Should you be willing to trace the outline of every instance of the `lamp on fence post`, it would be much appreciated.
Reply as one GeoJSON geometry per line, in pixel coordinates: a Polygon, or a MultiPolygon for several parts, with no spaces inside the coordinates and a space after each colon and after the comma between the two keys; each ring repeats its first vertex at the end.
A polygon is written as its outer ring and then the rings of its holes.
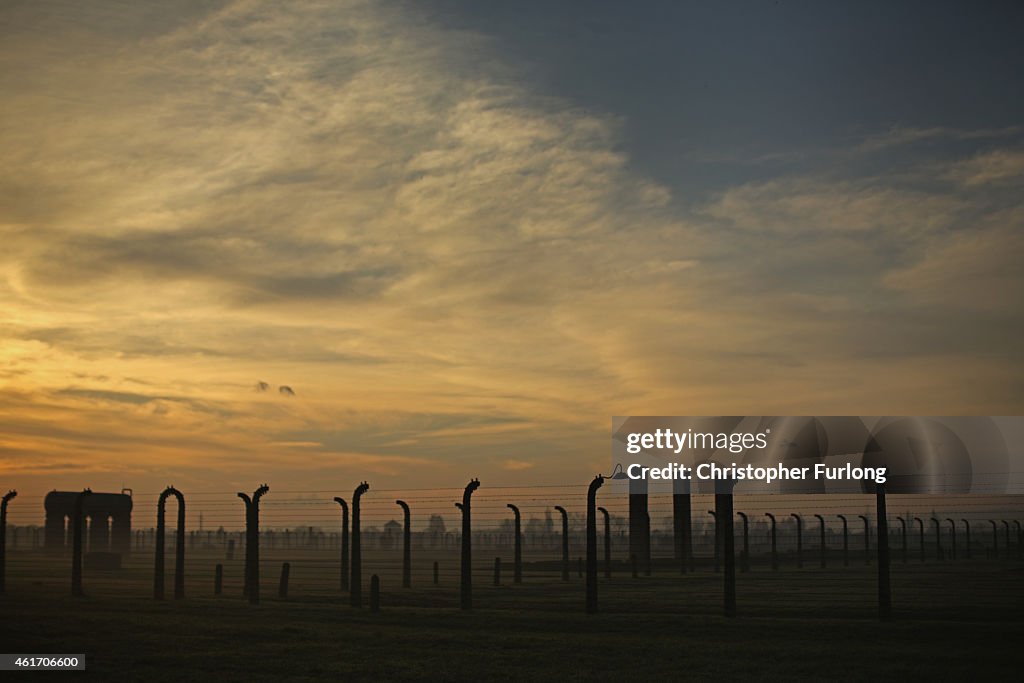
{"type": "Polygon", "coordinates": [[[802,555],[802,518],[796,513],[791,513],[791,517],[796,518],[797,530],[797,546],[796,551],[798,568],[803,568],[802,555]]]}
{"type": "Polygon", "coordinates": [[[957,559],[956,525],[954,520],[950,518],[945,519],[950,523],[951,556],[952,561],[957,559]]]}
{"type": "Polygon", "coordinates": [[[604,571],[606,579],[611,577],[611,539],[610,516],[607,510],[603,507],[596,508],[602,513],[604,520],[604,559],[605,569],[604,571]]]}
{"type": "Polygon", "coordinates": [[[868,517],[864,515],[857,515],[864,523],[864,547],[865,565],[871,565],[870,548],[870,523],[868,517]]]}
{"type": "Polygon", "coordinates": [[[902,557],[902,563],[907,564],[907,525],[906,520],[902,517],[898,516],[897,518],[901,524],[902,557]]]}
{"type": "Polygon", "coordinates": [[[966,519],[962,518],[961,521],[964,523],[965,527],[966,559],[970,560],[972,558],[971,541],[970,522],[966,519]]]}
{"type": "Polygon", "coordinates": [[[522,584],[522,562],[521,529],[521,514],[519,508],[511,503],[506,506],[513,511],[514,515],[514,584],[522,584]]]}
{"type": "Polygon", "coordinates": [[[175,599],[180,599],[184,597],[184,564],[185,548],[184,544],[185,526],[185,505],[183,496],[176,488],[168,486],[159,496],[158,503],[155,550],[154,583],[154,598],[161,601],[164,597],[165,555],[165,515],[166,501],[169,496],[174,495],[177,501],[178,510],[175,552],[175,599]]]}
{"type": "Polygon", "coordinates": [[[748,572],[750,563],[749,548],[749,522],[748,517],[743,511],[735,513],[741,517],[743,525],[743,544],[742,559],[740,567],[740,571],[744,573],[748,572]]]}
{"type": "Polygon", "coordinates": [[[569,581],[569,550],[568,527],[568,518],[566,510],[561,506],[555,505],[554,509],[560,512],[562,519],[562,537],[561,541],[562,547],[562,581],[569,581]]]}
{"type": "Polygon", "coordinates": [[[849,565],[848,521],[845,515],[840,514],[836,516],[842,520],[843,526],[843,555],[844,567],[850,566],[849,565]]]}
{"type": "Polygon", "coordinates": [[[17,496],[16,490],[11,490],[5,494],[0,502],[0,594],[4,594],[6,587],[6,541],[7,511],[9,501],[17,496]]]}
{"type": "Polygon", "coordinates": [[[405,501],[399,500],[395,500],[396,504],[402,508],[404,520],[403,529],[403,559],[402,582],[402,588],[411,588],[411,533],[410,510],[408,505],[405,501]]]}
{"type": "Polygon", "coordinates": [[[76,496],[72,518],[73,530],[72,535],[73,539],[72,554],[72,596],[79,597],[83,595],[82,582],[83,511],[84,499],[92,493],[90,488],[86,488],[76,496]]]}
{"type": "Polygon", "coordinates": [[[470,610],[472,606],[472,554],[471,497],[473,492],[479,488],[480,484],[479,479],[472,479],[465,488],[461,506],[462,516],[461,565],[460,596],[460,605],[462,610],[470,610]]]}
{"type": "Polygon", "coordinates": [[[351,557],[350,606],[362,608],[361,594],[361,575],[362,571],[361,550],[361,498],[370,488],[367,481],[363,481],[354,491],[352,496],[351,533],[351,557]]]}
{"type": "Polygon", "coordinates": [[[819,514],[813,515],[820,521],[820,568],[826,568],[826,554],[827,550],[826,546],[825,523],[823,516],[819,514]]]}
{"type": "Polygon", "coordinates": [[[349,576],[348,572],[349,558],[349,529],[348,518],[349,514],[347,502],[342,497],[334,497],[334,501],[338,503],[341,508],[342,516],[341,541],[340,558],[340,591],[346,591],[349,587],[349,576]]]}
{"type": "Polygon", "coordinates": [[[721,531],[717,513],[713,510],[708,510],[708,513],[715,519],[713,540],[714,548],[714,572],[720,572],[720,535],[721,531]]]}
{"type": "Polygon", "coordinates": [[[771,529],[770,533],[771,537],[771,565],[773,571],[778,571],[777,542],[777,538],[776,517],[771,513],[764,513],[771,521],[771,529]]]}
{"type": "Polygon", "coordinates": [[[591,614],[596,613],[598,609],[597,553],[596,493],[599,488],[603,485],[604,477],[598,473],[588,487],[587,504],[586,535],[586,611],[591,614]]]}

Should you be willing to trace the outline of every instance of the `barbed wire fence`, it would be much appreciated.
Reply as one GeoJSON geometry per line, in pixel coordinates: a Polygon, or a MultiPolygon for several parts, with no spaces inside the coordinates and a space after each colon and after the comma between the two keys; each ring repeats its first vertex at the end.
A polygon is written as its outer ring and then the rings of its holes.
{"type": "MultiPolygon", "coordinates": [[[[733,550],[741,614],[746,598],[770,596],[768,610],[787,614],[819,603],[863,615],[871,611],[880,549],[873,494],[791,495],[733,495],[733,550]]],[[[471,570],[479,607],[516,608],[520,596],[537,597],[536,609],[562,609],[583,597],[587,552],[587,486],[553,484],[524,486],[483,486],[472,495],[471,570]],[[521,514],[522,585],[513,583],[515,528],[511,503],[521,514]],[[564,536],[558,506],[565,509],[568,534],[564,536]],[[568,539],[568,567],[563,543],[568,539]]],[[[729,570],[713,494],[689,494],[689,543],[682,542],[673,493],[646,494],[647,538],[639,546],[631,534],[629,495],[611,485],[596,498],[608,517],[597,516],[596,552],[602,585],[602,611],[672,610],[711,614],[721,609],[720,577],[729,570]]],[[[969,571],[979,587],[1019,586],[1019,577],[1000,570],[1024,561],[1021,527],[1024,505],[1019,495],[889,495],[886,540],[899,606],[922,606],[969,571]]],[[[371,489],[362,497],[359,514],[361,590],[376,576],[386,592],[385,605],[455,607],[462,577],[462,514],[455,504],[463,499],[463,488],[371,489]],[[407,534],[400,500],[410,509],[407,534]]],[[[351,501],[352,491],[271,489],[259,503],[258,565],[265,588],[279,582],[277,591],[265,590],[266,600],[347,600],[344,579],[356,576],[343,557],[342,511],[334,497],[351,501]]],[[[249,594],[247,512],[236,491],[185,493],[183,597],[229,599],[249,594]]],[[[87,592],[97,595],[150,595],[159,533],[155,524],[161,491],[134,493],[129,551],[113,554],[110,521],[83,514],[81,539],[87,592]]],[[[60,542],[54,543],[39,520],[45,496],[23,496],[11,501],[5,522],[4,570],[7,591],[38,587],[60,591],[66,583],[74,546],[74,522],[64,517],[60,542]]],[[[979,611],[999,598],[1002,589],[963,595],[979,611]]],[[[162,533],[168,555],[180,545],[173,523],[162,533]]]]}

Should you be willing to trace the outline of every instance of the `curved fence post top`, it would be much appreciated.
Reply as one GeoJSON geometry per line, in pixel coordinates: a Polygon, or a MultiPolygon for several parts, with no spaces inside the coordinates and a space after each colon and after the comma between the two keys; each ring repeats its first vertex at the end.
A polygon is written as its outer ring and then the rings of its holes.
{"type": "Polygon", "coordinates": [[[364,493],[368,491],[370,487],[367,481],[362,481],[356,488],[353,493],[353,502],[359,499],[364,493]]]}
{"type": "Polygon", "coordinates": [[[5,506],[9,501],[17,496],[17,491],[12,489],[7,492],[2,498],[2,502],[5,506]]]}
{"type": "Polygon", "coordinates": [[[183,494],[173,486],[168,486],[160,495],[159,502],[164,502],[169,495],[174,495],[180,504],[184,499],[183,494]]]}
{"type": "Polygon", "coordinates": [[[735,513],[745,520],[747,520],[748,517],[746,513],[739,511],[735,513]]]}
{"type": "Polygon", "coordinates": [[[558,505],[554,505],[556,506],[553,506],[555,510],[559,511],[563,516],[567,515],[566,511],[563,506],[558,505]]]}
{"type": "Polygon", "coordinates": [[[517,517],[521,514],[520,513],[519,509],[516,505],[509,503],[511,504],[507,504],[507,508],[511,509],[517,517]]]}
{"type": "Polygon", "coordinates": [[[590,484],[589,487],[589,491],[592,492],[599,488],[603,485],[605,478],[602,474],[597,474],[590,484]]]}
{"type": "Polygon", "coordinates": [[[253,502],[258,502],[260,498],[264,495],[270,491],[269,486],[265,483],[255,490],[253,497],[253,502]]]}
{"type": "Polygon", "coordinates": [[[245,502],[247,508],[251,506],[252,500],[248,494],[244,492],[238,492],[237,495],[240,498],[245,502]]]}
{"type": "Polygon", "coordinates": [[[407,513],[409,512],[409,506],[405,501],[401,500],[397,500],[394,502],[398,505],[407,513]]]}
{"type": "Polygon", "coordinates": [[[765,515],[771,519],[773,523],[777,520],[776,519],[773,513],[770,513],[766,512],[765,515]]]}
{"type": "Polygon", "coordinates": [[[791,513],[791,517],[795,518],[798,522],[798,523],[802,521],[802,519],[800,515],[796,513],[791,513]]]}
{"type": "Polygon", "coordinates": [[[347,503],[343,498],[336,496],[333,500],[339,504],[343,509],[347,510],[347,503]]]}

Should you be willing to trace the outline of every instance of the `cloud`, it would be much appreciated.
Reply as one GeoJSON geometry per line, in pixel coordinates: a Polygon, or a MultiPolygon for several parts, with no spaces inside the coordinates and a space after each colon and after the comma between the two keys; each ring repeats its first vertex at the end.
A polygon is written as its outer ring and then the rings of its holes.
{"type": "Polygon", "coordinates": [[[506,460],[501,463],[501,467],[506,470],[513,471],[521,471],[530,469],[534,467],[534,464],[526,461],[509,459],[511,460],[506,460]]]}
{"type": "Polygon", "coordinates": [[[1019,188],[1024,181],[1024,150],[1018,149],[997,149],[979,154],[952,167],[949,172],[949,177],[956,182],[964,186],[969,187],[988,185],[1014,185],[1019,188]]]}
{"type": "Polygon", "coordinates": [[[847,150],[807,154],[800,172],[752,179],[747,170],[716,195],[684,202],[660,182],[640,174],[624,143],[621,119],[548,92],[486,36],[438,26],[414,4],[315,2],[292,6],[249,0],[170,12],[162,4],[19,5],[0,46],[5,102],[0,129],[3,251],[0,255],[2,425],[11,462],[44,452],[56,462],[93,462],[144,478],[180,465],[197,479],[269,472],[318,480],[318,465],[347,478],[364,468],[417,481],[488,469],[509,478],[529,471],[519,453],[558,453],[544,465],[546,477],[572,476],[603,447],[609,414],[654,412],[885,412],[884,400],[900,412],[1019,405],[1019,376],[1004,318],[1019,309],[1017,150],[1011,131],[900,128],[853,141],[847,150]],[[302,389],[302,401],[273,400],[252,378],[277,378],[302,389]],[[968,147],[936,154],[922,148],[941,141],[968,147]]]}

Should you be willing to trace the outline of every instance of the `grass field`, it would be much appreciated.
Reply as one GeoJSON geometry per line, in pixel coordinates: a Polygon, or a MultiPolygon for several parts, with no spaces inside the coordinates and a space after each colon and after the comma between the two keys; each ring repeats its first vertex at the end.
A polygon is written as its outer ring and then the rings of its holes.
{"type": "MultiPolygon", "coordinates": [[[[432,585],[427,566],[416,571],[414,589],[401,590],[393,566],[382,566],[383,606],[379,614],[349,607],[347,597],[330,585],[327,559],[293,557],[289,600],[277,598],[278,558],[264,554],[262,604],[254,607],[245,602],[231,567],[223,596],[212,596],[212,557],[190,556],[187,599],[152,601],[150,554],[141,554],[121,572],[86,572],[86,597],[69,598],[66,559],[26,553],[9,564],[8,595],[1,597],[0,651],[87,653],[88,677],[100,680],[314,680],[327,677],[349,680],[664,680],[685,678],[760,679],[1019,679],[1022,664],[1024,564],[1013,559],[893,564],[894,621],[880,624],[875,617],[875,570],[865,565],[791,568],[775,573],[762,566],[738,577],[738,619],[720,617],[722,578],[707,567],[682,577],[666,570],[635,579],[625,572],[601,581],[601,614],[584,615],[582,580],[560,581],[549,563],[527,567],[524,585],[513,586],[508,574],[499,588],[492,585],[489,564],[477,562],[474,611],[460,612],[455,572],[444,571],[440,585],[432,585]]],[[[167,587],[170,594],[173,563],[169,553],[167,587]]]]}

